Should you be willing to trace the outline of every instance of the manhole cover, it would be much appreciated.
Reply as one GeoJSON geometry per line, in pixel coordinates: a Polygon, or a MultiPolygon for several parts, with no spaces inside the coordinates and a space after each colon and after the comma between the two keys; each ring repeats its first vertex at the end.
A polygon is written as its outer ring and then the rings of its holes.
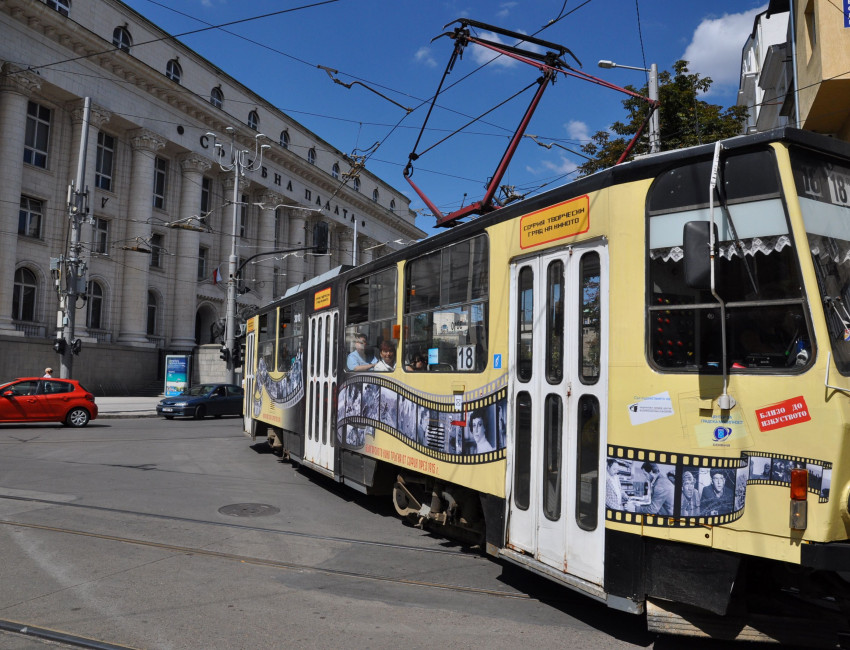
{"type": "Polygon", "coordinates": [[[234,504],[221,507],[218,512],[224,515],[239,517],[257,517],[274,515],[280,512],[279,508],[267,504],[251,503],[244,503],[240,504],[234,504]]]}

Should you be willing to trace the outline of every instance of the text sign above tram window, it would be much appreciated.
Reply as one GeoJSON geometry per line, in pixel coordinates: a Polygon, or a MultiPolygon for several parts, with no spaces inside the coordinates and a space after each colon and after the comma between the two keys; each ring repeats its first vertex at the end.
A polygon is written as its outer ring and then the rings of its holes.
{"type": "Polygon", "coordinates": [[[330,306],[331,302],[331,288],[327,288],[314,294],[314,310],[318,310],[326,308],[330,306]]]}
{"type": "Polygon", "coordinates": [[[589,197],[585,195],[527,214],[520,219],[520,246],[525,249],[589,231],[589,197]]]}

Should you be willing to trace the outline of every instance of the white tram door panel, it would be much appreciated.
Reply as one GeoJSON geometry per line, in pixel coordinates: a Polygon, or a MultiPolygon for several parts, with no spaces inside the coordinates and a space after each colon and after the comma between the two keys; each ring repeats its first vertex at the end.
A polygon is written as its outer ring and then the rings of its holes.
{"type": "Polygon", "coordinates": [[[334,426],[335,410],[333,403],[336,386],[336,348],[335,344],[338,324],[338,311],[333,310],[315,314],[309,317],[308,348],[307,353],[306,416],[303,460],[332,475],[334,471],[334,451],[335,443],[334,426]]]}
{"type": "Polygon", "coordinates": [[[249,332],[246,337],[245,352],[243,360],[243,388],[244,392],[243,401],[243,430],[246,434],[250,434],[252,440],[256,440],[256,428],[252,421],[254,409],[254,405],[256,398],[254,394],[255,380],[254,368],[255,358],[254,348],[256,332],[249,332]]]}
{"type": "Polygon", "coordinates": [[[601,585],[604,553],[604,496],[599,488],[604,466],[606,393],[607,331],[607,249],[599,245],[578,247],[514,263],[511,274],[510,379],[509,463],[507,481],[508,508],[507,546],[527,554],[553,568],[601,585]]]}

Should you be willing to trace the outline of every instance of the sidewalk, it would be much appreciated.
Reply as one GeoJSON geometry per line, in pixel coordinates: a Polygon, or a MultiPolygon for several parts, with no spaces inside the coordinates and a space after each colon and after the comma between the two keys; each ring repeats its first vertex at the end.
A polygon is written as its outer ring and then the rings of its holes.
{"type": "Polygon", "coordinates": [[[98,407],[99,414],[97,419],[121,418],[157,417],[155,405],[164,397],[160,395],[155,397],[131,397],[127,396],[111,397],[96,397],[95,402],[98,407]]]}

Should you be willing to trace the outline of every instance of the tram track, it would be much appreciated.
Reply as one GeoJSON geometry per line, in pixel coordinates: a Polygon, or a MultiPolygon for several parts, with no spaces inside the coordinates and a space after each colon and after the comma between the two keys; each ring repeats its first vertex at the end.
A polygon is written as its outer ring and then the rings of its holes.
{"type": "MultiPolygon", "coordinates": [[[[336,577],[418,587],[508,599],[535,600],[527,594],[510,591],[482,588],[456,584],[413,579],[379,574],[322,567],[306,564],[217,551],[204,548],[180,545],[128,537],[124,537],[69,528],[4,519],[0,519],[0,525],[61,534],[78,536],[123,544],[168,551],[178,554],[197,556],[223,560],[287,571],[310,572],[336,577]]],[[[396,548],[418,550],[414,547],[378,544],[378,546],[391,546],[396,548]]],[[[341,538],[320,538],[341,541],[341,538]]]]}

